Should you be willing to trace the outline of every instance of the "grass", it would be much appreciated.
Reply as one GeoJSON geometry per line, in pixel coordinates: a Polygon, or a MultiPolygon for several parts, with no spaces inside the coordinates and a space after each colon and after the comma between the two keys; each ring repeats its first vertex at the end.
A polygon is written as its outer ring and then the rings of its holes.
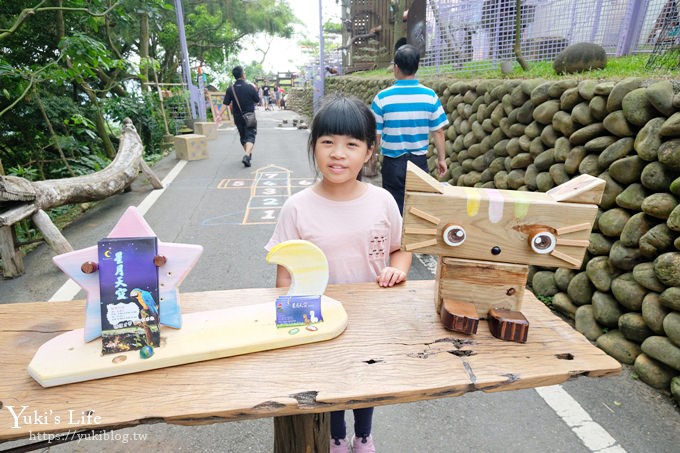
{"type": "MultiPolygon", "coordinates": [[[[645,54],[608,58],[606,67],[601,70],[595,70],[577,74],[557,75],[554,70],[552,61],[542,61],[528,62],[530,71],[524,71],[515,61],[512,73],[502,74],[497,63],[494,67],[491,61],[479,61],[467,63],[462,70],[454,70],[452,66],[440,66],[435,73],[435,68],[421,67],[418,74],[423,77],[442,76],[464,79],[488,79],[511,78],[532,79],[536,78],[549,79],[608,79],[615,80],[630,77],[643,77],[653,79],[661,79],[678,78],[680,74],[680,68],[671,70],[666,68],[652,69],[647,69],[646,64],[649,56],[645,54]]],[[[351,76],[370,78],[392,76],[392,71],[384,68],[375,70],[352,73],[351,76]]]]}

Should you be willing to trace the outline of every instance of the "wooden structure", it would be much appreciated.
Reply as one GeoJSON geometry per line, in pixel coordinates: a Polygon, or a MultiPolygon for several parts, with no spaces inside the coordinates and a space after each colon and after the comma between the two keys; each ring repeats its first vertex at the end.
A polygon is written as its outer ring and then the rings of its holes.
{"type": "Polygon", "coordinates": [[[103,170],[87,175],[70,178],[32,182],[20,177],[0,176],[0,256],[3,262],[4,277],[11,278],[24,274],[23,263],[15,248],[12,230],[12,225],[25,218],[30,218],[43,235],[46,242],[56,253],[64,253],[72,250],[71,246],[51,220],[45,211],[51,208],[67,204],[101,200],[123,191],[142,172],[149,180],[155,190],[163,187],[161,182],[142,158],[143,152],[143,145],[130,119],[125,118],[118,151],[113,161],[103,170]]]}
{"type": "MultiPolygon", "coordinates": [[[[276,452],[328,451],[328,430],[313,432],[322,412],[455,396],[474,391],[492,392],[558,384],[579,376],[602,377],[619,373],[621,364],[596,347],[528,293],[524,294],[523,311],[533,328],[526,344],[504,342],[492,337],[485,325],[473,338],[443,329],[432,305],[435,287],[434,281],[410,281],[390,289],[379,288],[374,284],[330,285],[325,295],[342,301],[350,320],[343,335],[328,341],[174,367],[51,388],[42,388],[25,370],[40,345],[59,334],[82,326],[84,301],[73,301],[45,304],[23,303],[0,305],[0,350],[3,354],[0,372],[0,392],[3,408],[0,412],[0,440],[26,438],[31,433],[55,433],[78,430],[111,429],[160,422],[191,425],[268,417],[290,417],[309,429],[308,435],[293,439],[280,435],[276,441],[276,452]],[[7,407],[49,415],[45,424],[36,425],[20,420],[16,423],[7,407]],[[343,368],[343,380],[337,380],[337,368],[343,368]],[[168,397],[171,388],[182,389],[168,397]],[[70,414],[75,423],[66,424],[70,414]]],[[[182,294],[184,313],[245,306],[253,300],[274,299],[286,289],[247,289],[182,294]]]]}
{"type": "Polygon", "coordinates": [[[436,279],[438,283],[435,305],[438,313],[444,298],[475,304],[480,318],[485,318],[489,310],[494,307],[520,311],[529,265],[580,268],[588,245],[590,234],[604,189],[605,181],[589,175],[581,175],[545,193],[461,187],[440,183],[415,165],[409,162],[407,167],[402,249],[439,256],[436,279]]]}
{"type": "Polygon", "coordinates": [[[401,14],[392,6],[390,0],[349,0],[349,7],[343,8],[342,17],[344,27],[342,35],[344,53],[343,64],[345,73],[374,69],[378,67],[387,67],[393,55],[395,25],[402,22],[401,14]]]}

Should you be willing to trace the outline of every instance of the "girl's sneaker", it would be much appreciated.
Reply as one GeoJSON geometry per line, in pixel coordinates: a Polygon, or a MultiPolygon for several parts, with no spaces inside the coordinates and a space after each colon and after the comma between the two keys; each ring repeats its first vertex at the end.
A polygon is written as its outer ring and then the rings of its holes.
{"type": "Polygon", "coordinates": [[[353,436],[352,441],[352,449],[353,453],[375,453],[376,451],[373,441],[372,436],[370,435],[366,437],[359,437],[353,436]]]}
{"type": "Polygon", "coordinates": [[[330,438],[330,453],[349,453],[349,443],[347,438],[342,439],[338,439],[330,438]]]}

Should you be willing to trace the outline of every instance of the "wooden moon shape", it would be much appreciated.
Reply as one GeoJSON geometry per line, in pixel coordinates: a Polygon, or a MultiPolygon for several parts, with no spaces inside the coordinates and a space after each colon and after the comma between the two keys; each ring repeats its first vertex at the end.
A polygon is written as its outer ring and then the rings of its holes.
{"type": "Polygon", "coordinates": [[[322,295],[325,291],[329,279],[328,263],[323,251],[313,243],[302,240],[290,240],[278,244],[271,249],[266,258],[269,263],[278,264],[287,269],[292,278],[292,283],[288,292],[288,296],[297,295],[322,295]]]}

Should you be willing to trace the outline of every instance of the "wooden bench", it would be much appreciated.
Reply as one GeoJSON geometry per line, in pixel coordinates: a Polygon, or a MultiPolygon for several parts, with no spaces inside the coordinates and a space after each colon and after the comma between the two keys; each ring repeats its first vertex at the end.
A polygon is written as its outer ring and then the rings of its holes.
{"type": "MultiPolygon", "coordinates": [[[[525,291],[522,312],[532,325],[526,344],[498,340],[490,334],[486,320],[480,320],[477,334],[469,336],[445,330],[433,306],[435,281],[412,281],[387,290],[374,284],[330,285],[325,294],[342,302],[349,317],[348,327],[338,338],[327,341],[44,389],[27,374],[26,369],[37,348],[48,339],[83,325],[85,302],[23,303],[0,305],[0,348],[3,365],[0,369],[0,397],[5,410],[0,411],[0,440],[27,438],[30,432],[57,433],[77,429],[111,429],[159,422],[193,425],[275,416],[275,450],[279,452],[328,451],[328,418],[318,414],[338,410],[457,396],[473,391],[496,392],[557,384],[579,376],[601,377],[618,374],[621,366],[556,315],[530,293],[525,291]],[[27,412],[49,413],[48,424],[34,425],[20,422],[17,428],[7,406],[28,406],[27,412]],[[67,421],[69,414],[91,414],[72,425],[56,424],[55,416],[67,421]],[[293,425],[306,432],[291,435],[279,427],[293,425]],[[337,379],[337,368],[344,369],[342,381],[337,379]]],[[[285,289],[246,289],[181,294],[184,313],[247,305],[254,297],[270,297],[273,302],[285,289]]]]}

